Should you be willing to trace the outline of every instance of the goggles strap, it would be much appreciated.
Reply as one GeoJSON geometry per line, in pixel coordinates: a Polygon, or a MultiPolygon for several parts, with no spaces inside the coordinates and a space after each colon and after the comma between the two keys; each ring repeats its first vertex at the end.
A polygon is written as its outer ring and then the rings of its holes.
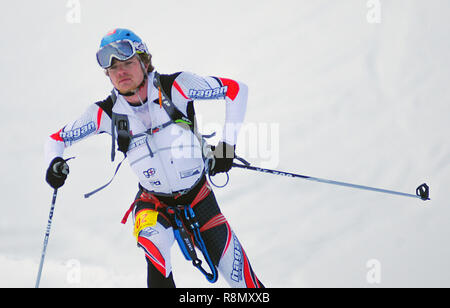
{"type": "MultiPolygon", "coordinates": [[[[147,74],[145,70],[145,66],[142,60],[141,60],[139,56],[138,58],[141,64],[141,66],[143,73],[144,76],[142,81],[139,86],[135,89],[125,93],[120,92],[116,87],[116,89],[120,95],[130,97],[128,96],[132,96],[138,93],[139,90],[144,86],[146,81],[148,78],[147,74]]],[[[138,94],[138,96],[142,104],[142,100],[138,94]]]]}

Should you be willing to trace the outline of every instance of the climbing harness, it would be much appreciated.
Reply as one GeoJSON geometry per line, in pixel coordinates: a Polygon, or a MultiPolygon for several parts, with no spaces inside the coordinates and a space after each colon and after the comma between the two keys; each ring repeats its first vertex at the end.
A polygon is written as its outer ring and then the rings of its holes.
{"type": "Polygon", "coordinates": [[[196,216],[192,208],[188,205],[183,205],[179,206],[167,206],[166,211],[167,215],[172,222],[175,238],[184,256],[187,261],[192,261],[193,266],[197,268],[206,278],[211,283],[215,283],[218,278],[218,272],[210,257],[200,232],[200,227],[196,216]],[[202,261],[198,258],[195,247],[197,247],[202,253],[205,260],[209,267],[210,273],[202,267],[202,261]]]}

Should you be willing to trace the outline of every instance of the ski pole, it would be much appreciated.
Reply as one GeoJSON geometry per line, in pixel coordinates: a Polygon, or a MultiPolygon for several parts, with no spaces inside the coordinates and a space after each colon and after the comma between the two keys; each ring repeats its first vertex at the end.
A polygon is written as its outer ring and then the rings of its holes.
{"type": "Polygon", "coordinates": [[[49,216],[48,222],[44,239],[44,241],[42,253],[39,268],[37,278],[35,288],[39,288],[40,281],[42,270],[48,242],[51,227],[52,221],[55,205],[57,193],[57,189],[54,189],[52,201],[49,216]]]}
{"type": "Polygon", "coordinates": [[[429,188],[426,183],[419,185],[416,189],[416,195],[412,194],[390,190],[372,187],[331,180],[314,177],[286,172],[263,168],[251,166],[249,163],[242,159],[238,158],[240,161],[244,162],[244,165],[233,163],[232,167],[236,167],[255,171],[277,175],[297,178],[301,178],[306,180],[329,184],[342,186],[359,189],[366,190],[374,191],[384,193],[398,195],[408,197],[419,198],[423,200],[430,200],[429,195],[429,188]]]}

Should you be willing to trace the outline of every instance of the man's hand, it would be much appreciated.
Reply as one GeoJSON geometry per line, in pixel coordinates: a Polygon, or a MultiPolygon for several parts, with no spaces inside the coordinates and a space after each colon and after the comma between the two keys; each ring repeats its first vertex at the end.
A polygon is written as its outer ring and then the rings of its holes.
{"type": "Polygon", "coordinates": [[[212,177],[218,173],[224,172],[228,172],[232,168],[233,160],[235,157],[235,146],[233,146],[221,141],[217,146],[211,146],[211,150],[213,151],[214,158],[214,162],[211,169],[210,169],[209,173],[212,177]]]}
{"type": "Polygon", "coordinates": [[[64,159],[60,157],[55,157],[57,158],[53,159],[48,168],[46,174],[46,180],[47,182],[52,188],[57,189],[62,186],[64,185],[66,179],[68,174],[69,174],[69,167],[65,160],[64,159]]]}

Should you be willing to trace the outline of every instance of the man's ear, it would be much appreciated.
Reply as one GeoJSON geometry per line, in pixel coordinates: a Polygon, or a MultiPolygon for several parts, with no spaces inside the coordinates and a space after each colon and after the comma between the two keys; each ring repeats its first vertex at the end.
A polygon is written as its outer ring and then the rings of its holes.
{"type": "Polygon", "coordinates": [[[104,71],[105,75],[109,77],[109,73],[108,70],[105,69],[104,71]]]}

